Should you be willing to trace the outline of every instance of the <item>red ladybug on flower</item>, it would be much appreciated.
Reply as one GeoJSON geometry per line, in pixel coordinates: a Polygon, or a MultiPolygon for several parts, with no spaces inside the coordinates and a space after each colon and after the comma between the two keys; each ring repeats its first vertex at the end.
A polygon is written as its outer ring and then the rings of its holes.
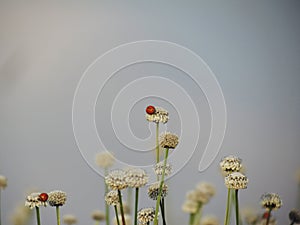
{"type": "Polygon", "coordinates": [[[39,196],[40,201],[45,202],[48,200],[48,194],[46,193],[41,193],[39,196]]]}
{"type": "Polygon", "coordinates": [[[147,114],[151,115],[155,113],[156,111],[155,107],[151,105],[149,105],[148,107],[147,105],[146,112],[147,114]]]}

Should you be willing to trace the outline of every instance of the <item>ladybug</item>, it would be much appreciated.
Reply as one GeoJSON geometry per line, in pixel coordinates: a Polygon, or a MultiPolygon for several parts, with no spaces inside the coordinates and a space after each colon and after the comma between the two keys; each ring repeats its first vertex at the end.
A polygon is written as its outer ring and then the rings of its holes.
{"type": "Polygon", "coordinates": [[[148,107],[147,105],[146,112],[147,114],[151,115],[155,113],[156,111],[155,107],[151,105],[149,105],[148,107]]]}
{"type": "Polygon", "coordinates": [[[48,200],[48,194],[46,193],[41,193],[39,196],[40,201],[45,202],[48,200]]]}

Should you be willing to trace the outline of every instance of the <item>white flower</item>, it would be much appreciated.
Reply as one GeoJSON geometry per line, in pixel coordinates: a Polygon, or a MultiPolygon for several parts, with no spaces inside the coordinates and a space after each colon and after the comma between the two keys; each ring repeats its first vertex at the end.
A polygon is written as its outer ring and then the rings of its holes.
{"type": "Polygon", "coordinates": [[[25,202],[25,206],[30,207],[28,208],[32,209],[36,207],[43,206],[47,206],[47,202],[45,202],[41,201],[39,195],[42,193],[32,193],[28,196],[27,197],[25,202]]]}

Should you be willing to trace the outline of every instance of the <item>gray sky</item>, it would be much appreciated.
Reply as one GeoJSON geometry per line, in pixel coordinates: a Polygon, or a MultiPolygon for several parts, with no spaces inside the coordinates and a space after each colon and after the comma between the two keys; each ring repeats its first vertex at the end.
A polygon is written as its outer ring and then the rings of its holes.
{"type": "MultiPolygon", "coordinates": [[[[151,164],[154,157],[150,152],[134,151],[118,139],[112,126],[112,120],[128,120],[128,132],[145,142],[145,149],[151,148],[154,128],[144,120],[144,108],[149,104],[159,105],[170,112],[170,120],[165,128],[179,134],[187,124],[193,124],[181,135],[188,135],[185,140],[193,140],[198,126],[193,119],[192,108],[179,111],[186,102],[179,97],[173,105],[168,97],[180,93],[176,88],[165,89],[165,99],[154,96],[143,99],[145,86],[136,90],[132,98],[138,100],[129,111],[116,113],[111,120],[113,102],[119,98],[118,94],[127,85],[141,78],[155,76],[172,80],[186,92],[195,106],[200,124],[200,137],[191,160],[169,180],[170,186],[168,217],[169,224],[186,224],[189,216],[180,211],[186,192],[200,181],[208,181],[216,184],[217,194],[204,209],[204,214],[215,214],[223,221],[226,199],[226,190],[218,170],[218,164],[223,155],[234,154],[242,158],[250,181],[248,189],[240,192],[240,206],[254,205],[260,211],[259,198],[265,192],[278,192],[282,197],[285,205],[275,214],[280,224],[287,224],[289,210],[296,206],[297,186],[294,175],[299,166],[300,104],[300,72],[299,18],[300,3],[296,1],[231,1],[154,1],[150,2],[142,1],[54,1],[34,2],[0,1],[0,8],[0,150],[0,173],[8,177],[9,184],[2,197],[3,219],[5,223],[17,203],[24,200],[26,190],[35,187],[47,191],[58,189],[66,191],[68,195],[68,202],[62,209],[62,213],[73,213],[78,216],[80,224],[91,224],[90,213],[97,208],[103,209],[103,179],[94,171],[93,158],[94,152],[103,150],[86,148],[79,150],[73,133],[72,120],[72,104],[76,88],[87,67],[104,53],[122,44],[143,40],[163,40],[186,47],[201,57],[213,72],[222,90],[227,108],[227,127],[223,143],[217,156],[208,169],[200,174],[198,164],[208,141],[211,124],[209,101],[205,96],[205,92],[185,73],[172,66],[158,63],[140,63],[126,67],[112,75],[110,80],[94,84],[104,87],[98,96],[95,108],[95,121],[99,137],[106,148],[112,151],[120,161],[133,165],[146,166],[151,164]],[[185,112],[192,117],[186,118],[185,112]]],[[[54,222],[54,208],[42,209],[42,219],[49,224],[54,222]]],[[[145,189],[141,194],[141,207],[155,205],[145,197],[145,189]]],[[[189,146],[182,144],[175,152],[190,154],[189,146]]],[[[161,83],[150,81],[149,86],[160,87],[161,83]]],[[[99,72],[99,78],[105,78],[107,74],[99,72]]],[[[122,107],[126,107],[128,102],[122,101],[122,107]]],[[[181,167],[185,163],[177,162],[181,167]]]]}

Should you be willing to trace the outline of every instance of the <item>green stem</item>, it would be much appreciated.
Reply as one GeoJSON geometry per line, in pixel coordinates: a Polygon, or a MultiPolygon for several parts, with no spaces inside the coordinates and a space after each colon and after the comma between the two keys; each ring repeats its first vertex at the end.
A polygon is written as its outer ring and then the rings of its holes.
{"type": "Polygon", "coordinates": [[[160,202],[160,206],[162,214],[163,224],[164,225],[166,225],[165,215],[164,202],[164,198],[162,198],[160,202]]]}
{"type": "Polygon", "coordinates": [[[2,191],[0,187],[0,225],[2,224],[1,210],[1,191],[2,191]]]}
{"type": "Polygon", "coordinates": [[[159,163],[160,159],[160,154],[159,139],[159,122],[157,122],[156,125],[156,163],[159,163]]]}
{"type": "Polygon", "coordinates": [[[201,219],[202,213],[202,203],[199,203],[197,209],[197,211],[194,218],[193,225],[199,225],[201,219]]]}
{"type": "Polygon", "coordinates": [[[270,220],[271,214],[272,209],[270,208],[269,207],[269,212],[267,218],[266,225],[268,225],[270,220]]]}
{"type": "Polygon", "coordinates": [[[239,210],[238,195],[238,189],[236,189],[235,192],[235,209],[236,213],[235,211],[236,217],[236,225],[239,225],[239,210]]]}
{"type": "Polygon", "coordinates": [[[135,208],[134,221],[134,225],[137,225],[137,219],[138,205],[138,200],[139,192],[139,188],[136,188],[135,191],[135,208]]]}
{"type": "Polygon", "coordinates": [[[117,221],[117,225],[120,225],[118,212],[117,207],[116,205],[114,206],[116,218],[117,221]]]}
{"type": "Polygon", "coordinates": [[[60,213],[59,206],[56,206],[56,211],[57,221],[57,225],[60,225],[60,213]]]}
{"type": "Polygon", "coordinates": [[[161,198],[162,189],[164,181],[165,171],[167,161],[169,150],[169,148],[166,148],[165,153],[163,168],[163,170],[162,177],[160,183],[159,194],[157,198],[156,204],[155,215],[154,221],[154,225],[158,225],[158,217],[159,205],[161,198]]]}
{"type": "Polygon", "coordinates": [[[226,211],[224,225],[228,225],[229,221],[229,217],[230,213],[229,214],[230,202],[231,194],[231,190],[232,189],[228,188],[227,199],[226,211]]]}
{"type": "Polygon", "coordinates": [[[126,225],[125,220],[124,212],[123,208],[122,197],[121,192],[122,191],[118,190],[118,193],[120,205],[121,214],[122,220],[122,224],[125,225],[126,225]]]}
{"type": "Polygon", "coordinates": [[[99,225],[100,223],[100,221],[98,220],[96,220],[94,225],[99,225]]]}
{"type": "Polygon", "coordinates": [[[35,207],[36,209],[36,215],[37,221],[37,225],[41,225],[40,216],[40,214],[39,207],[35,207]]]}
{"type": "MultiPolygon", "coordinates": [[[[110,225],[110,211],[109,206],[106,202],[107,201],[104,201],[105,203],[105,211],[106,225],[110,225]]],[[[104,180],[105,188],[105,194],[108,193],[108,186],[104,180]]],[[[108,173],[107,168],[104,168],[104,174],[106,177],[108,173]]]]}
{"type": "Polygon", "coordinates": [[[195,219],[195,213],[190,213],[189,225],[193,225],[194,217],[195,219]]]}

